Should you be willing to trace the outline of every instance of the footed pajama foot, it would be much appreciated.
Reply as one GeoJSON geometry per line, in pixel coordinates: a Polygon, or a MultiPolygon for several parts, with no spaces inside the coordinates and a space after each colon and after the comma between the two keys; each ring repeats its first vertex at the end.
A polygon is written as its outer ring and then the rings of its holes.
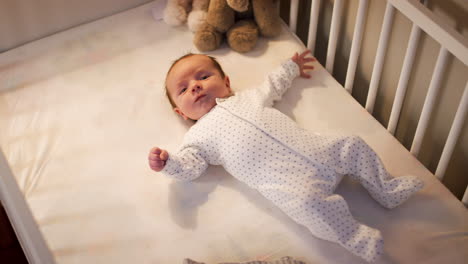
{"type": "Polygon", "coordinates": [[[340,241],[339,243],[348,250],[352,253],[364,259],[369,262],[374,262],[380,256],[383,254],[383,239],[381,233],[377,230],[364,225],[360,225],[357,231],[353,234],[351,238],[346,241],[340,241]]]}
{"type": "Polygon", "coordinates": [[[396,207],[405,201],[409,199],[411,195],[412,195],[424,187],[424,182],[414,176],[400,176],[392,179],[385,183],[385,187],[384,185],[381,192],[375,192],[377,191],[370,192],[371,196],[384,207],[391,209],[396,207]]]}

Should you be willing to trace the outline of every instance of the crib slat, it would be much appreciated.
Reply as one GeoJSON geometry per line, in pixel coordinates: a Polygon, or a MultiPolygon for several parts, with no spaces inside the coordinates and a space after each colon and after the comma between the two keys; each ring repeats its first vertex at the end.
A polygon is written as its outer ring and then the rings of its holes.
{"type": "Polygon", "coordinates": [[[436,170],[435,175],[438,179],[442,180],[447,168],[454,149],[459,136],[463,127],[464,122],[468,109],[468,82],[467,82],[460,102],[451,128],[445,145],[439,162],[436,170]]]}
{"type": "Polygon", "coordinates": [[[417,157],[419,153],[424,136],[429,122],[430,116],[432,112],[434,107],[434,103],[440,87],[440,83],[442,78],[443,71],[446,65],[449,52],[445,48],[441,47],[433,74],[423,108],[418,124],[413,142],[410,151],[413,155],[417,157]]]}
{"type": "Polygon", "coordinates": [[[331,24],[329,41],[327,51],[326,67],[327,71],[331,74],[333,74],[333,69],[335,58],[337,42],[341,20],[341,16],[342,18],[341,12],[343,8],[343,0],[335,0],[334,6],[333,9],[332,20],[331,24]]]}
{"type": "Polygon", "coordinates": [[[317,29],[319,13],[320,4],[321,0],[313,0],[310,15],[310,21],[309,26],[308,37],[307,46],[309,50],[311,50],[312,55],[314,55],[317,29]]]}
{"type": "Polygon", "coordinates": [[[394,102],[392,108],[388,127],[388,131],[392,134],[394,134],[397,126],[404,98],[406,93],[407,85],[410,75],[416,53],[417,45],[418,47],[419,38],[421,30],[417,25],[413,24],[408,47],[407,48],[404,60],[403,66],[398,85],[394,102]]]}
{"type": "Polygon", "coordinates": [[[391,4],[387,2],[384,18],[384,22],[382,27],[382,31],[380,36],[378,45],[376,58],[374,64],[369,90],[366,103],[366,108],[369,113],[372,113],[374,106],[381,75],[386,51],[391,30],[393,20],[394,8],[391,4]]]}
{"type": "Polygon", "coordinates": [[[354,29],[352,45],[351,46],[350,56],[346,75],[345,88],[349,93],[352,93],[358,57],[360,52],[361,43],[364,30],[364,24],[366,16],[367,10],[368,0],[360,0],[354,29]]]}
{"type": "Polygon", "coordinates": [[[290,14],[289,23],[289,27],[292,32],[296,33],[297,27],[297,21],[299,4],[299,0],[291,0],[290,7],[290,14]]]}

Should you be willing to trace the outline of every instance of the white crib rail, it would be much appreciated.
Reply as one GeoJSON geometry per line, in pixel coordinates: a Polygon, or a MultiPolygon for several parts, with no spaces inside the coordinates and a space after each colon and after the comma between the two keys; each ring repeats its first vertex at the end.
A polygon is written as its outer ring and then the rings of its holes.
{"type": "MultiPolygon", "coordinates": [[[[411,70],[413,65],[421,31],[423,31],[439,43],[441,47],[421,115],[410,152],[417,157],[434,108],[434,103],[438,93],[448,58],[451,54],[463,63],[468,66],[468,41],[454,29],[448,26],[417,0],[387,0],[387,4],[382,29],[380,36],[365,108],[372,114],[374,106],[392,26],[394,11],[397,10],[412,21],[413,25],[396,93],[391,112],[390,119],[387,129],[390,133],[394,134],[397,126],[404,99],[411,70]]],[[[436,171],[435,175],[441,180],[447,168],[466,116],[468,107],[468,84],[466,86],[436,171]]],[[[353,86],[358,58],[360,51],[368,0],[360,0],[357,14],[345,84],[345,89],[351,93],[353,86]]],[[[327,51],[326,68],[332,74],[333,70],[338,32],[343,2],[339,0],[335,0],[332,17],[329,42],[327,51]]],[[[313,0],[311,10],[307,46],[314,53],[318,20],[318,12],[320,5],[320,0],[313,0]]],[[[298,0],[291,0],[290,23],[295,32],[297,20],[298,0]]],[[[468,206],[468,186],[462,200],[468,206]]]]}
{"type": "Polygon", "coordinates": [[[16,181],[5,157],[0,148],[0,172],[2,173],[0,183],[0,200],[2,203],[18,238],[27,259],[29,263],[38,264],[54,264],[55,261],[37,225],[21,191],[18,186],[16,181]]]}
{"type": "Polygon", "coordinates": [[[410,20],[435,40],[443,47],[445,48],[458,59],[466,65],[468,65],[468,40],[451,27],[446,25],[440,18],[435,15],[422,4],[416,0],[407,0],[403,1],[399,0],[386,0],[389,2],[410,20]]]}

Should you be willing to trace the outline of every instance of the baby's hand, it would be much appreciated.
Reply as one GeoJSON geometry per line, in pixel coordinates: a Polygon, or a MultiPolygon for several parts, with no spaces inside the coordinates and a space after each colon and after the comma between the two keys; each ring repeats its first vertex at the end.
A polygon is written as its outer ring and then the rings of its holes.
{"type": "Polygon", "coordinates": [[[161,171],[165,167],[167,159],[168,159],[169,155],[167,151],[156,147],[155,147],[151,149],[148,157],[149,161],[149,165],[151,169],[157,172],[161,171]]]}
{"type": "Polygon", "coordinates": [[[291,59],[299,66],[300,70],[300,76],[304,78],[309,78],[311,77],[310,74],[305,73],[305,70],[310,70],[314,69],[314,67],[305,63],[307,63],[315,61],[315,58],[311,57],[306,57],[306,55],[311,53],[311,51],[309,50],[307,50],[300,54],[300,55],[296,52],[292,58],[291,59]]]}

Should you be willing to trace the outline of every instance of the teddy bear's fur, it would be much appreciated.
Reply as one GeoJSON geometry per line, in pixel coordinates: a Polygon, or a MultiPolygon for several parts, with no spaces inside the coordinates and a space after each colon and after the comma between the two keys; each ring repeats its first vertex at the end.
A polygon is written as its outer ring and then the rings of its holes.
{"type": "Polygon", "coordinates": [[[279,35],[281,30],[278,6],[278,0],[210,0],[206,21],[195,33],[194,40],[195,46],[201,51],[209,51],[217,49],[221,44],[225,35],[228,45],[234,50],[243,53],[252,50],[255,46],[259,35],[267,37],[273,37],[279,35]]]}
{"type": "Polygon", "coordinates": [[[178,26],[183,24],[187,22],[189,28],[192,32],[196,32],[205,21],[209,3],[209,0],[168,0],[165,8],[163,14],[163,18],[166,23],[170,25],[178,26]]]}

